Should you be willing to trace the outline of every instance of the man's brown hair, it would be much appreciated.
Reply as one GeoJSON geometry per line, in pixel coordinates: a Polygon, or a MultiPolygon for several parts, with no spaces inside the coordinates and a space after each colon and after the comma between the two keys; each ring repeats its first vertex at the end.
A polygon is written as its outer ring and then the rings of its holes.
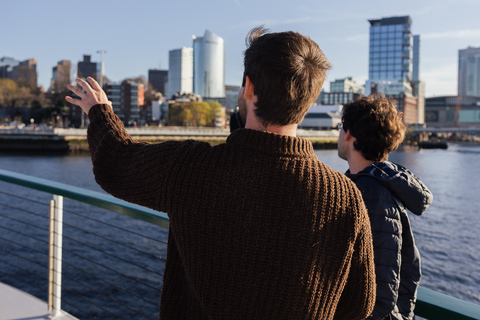
{"type": "Polygon", "coordinates": [[[343,109],[342,121],[345,132],[349,130],[351,135],[357,140],[354,143],[354,148],[362,153],[365,159],[373,161],[381,161],[385,160],[390,152],[395,151],[403,140],[405,135],[405,126],[402,120],[402,113],[397,111],[395,102],[381,94],[373,94],[367,97],[362,96],[346,104],[343,109]]]}
{"type": "Polygon", "coordinates": [[[257,97],[255,115],[261,119],[264,124],[272,124],[283,125],[300,123],[310,107],[319,95],[326,75],[326,71],[330,68],[330,63],[316,43],[309,38],[295,32],[268,33],[268,30],[261,26],[251,30],[246,39],[247,48],[244,59],[244,80],[247,75],[254,86],[254,93],[257,97]]]}

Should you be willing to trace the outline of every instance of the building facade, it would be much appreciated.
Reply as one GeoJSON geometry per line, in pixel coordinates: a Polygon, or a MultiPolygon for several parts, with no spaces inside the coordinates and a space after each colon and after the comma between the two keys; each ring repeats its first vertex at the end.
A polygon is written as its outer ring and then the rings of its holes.
{"type": "MultiPolygon", "coordinates": [[[[369,82],[390,82],[409,81],[412,79],[413,59],[413,37],[411,33],[411,26],[412,22],[410,16],[402,16],[400,17],[394,17],[369,20],[370,24],[369,68],[369,82]]],[[[369,88],[367,84],[366,88],[367,92],[369,88]]]]}
{"type": "Polygon", "coordinates": [[[70,73],[71,69],[71,62],[68,60],[62,60],[58,62],[57,66],[53,67],[52,72],[52,76],[50,89],[57,93],[62,92],[67,90],[66,86],[71,83],[71,77],[70,73]]]}
{"type": "Polygon", "coordinates": [[[322,130],[329,129],[338,128],[338,125],[341,121],[341,113],[343,106],[341,105],[330,105],[326,106],[313,106],[311,107],[302,121],[299,125],[299,128],[304,129],[311,129],[322,130]]]}
{"type": "Polygon", "coordinates": [[[412,70],[412,80],[415,81],[419,81],[420,79],[420,35],[414,35],[413,38],[413,49],[412,70]]]}
{"type": "Polygon", "coordinates": [[[162,93],[163,96],[165,96],[167,91],[168,75],[168,70],[163,70],[152,69],[148,70],[148,82],[152,89],[158,92],[162,93]]]}
{"type": "Polygon", "coordinates": [[[0,61],[0,78],[8,78],[16,82],[19,87],[25,87],[31,89],[32,91],[37,89],[37,72],[36,70],[37,62],[34,58],[23,61],[18,61],[12,58],[8,57],[3,57],[0,61]]]}
{"type": "Polygon", "coordinates": [[[352,77],[346,77],[348,78],[338,79],[330,82],[330,93],[348,93],[352,92],[353,93],[364,94],[365,90],[364,86],[354,81],[352,77]]]}
{"type": "Polygon", "coordinates": [[[14,59],[15,58],[7,57],[3,57],[1,58],[0,59],[0,78],[9,78],[8,74],[11,72],[12,68],[19,65],[20,63],[21,62],[14,59]]]}
{"type": "Polygon", "coordinates": [[[407,124],[414,124],[423,123],[424,105],[423,101],[425,84],[419,84],[420,80],[420,36],[413,36],[411,31],[412,19],[408,16],[399,16],[370,20],[369,73],[369,78],[366,84],[365,91],[366,95],[377,92],[382,93],[388,97],[396,100],[398,110],[404,113],[404,122],[407,124]],[[417,88],[414,91],[412,87],[417,88]]]}
{"type": "Polygon", "coordinates": [[[427,127],[442,128],[452,128],[456,125],[461,128],[476,127],[480,127],[480,97],[464,96],[438,96],[436,97],[426,98],[425,113],[425,120],[427,127]]]}
{"type": "Polygon", "coordinates": [[[425,94],[426,86],[424,81],[416,80],[415,80],[410,83],[412,88],[412,93],[417,99],[417,123],[420,124],[424,124],[425,122],[425,101],[426,97],[425,94]]]}
{"type": "Polygon", "coordinates": [[[223,39],[207,29],[203,37],[193,37],[194,70],[193,73],[193,92],[205,98],[225,98],[225,44],[223,39]]]}
{"type": "Polygon", "coordinates": [[[364,86],[359,84],[350,77],[346,77],[348,78],[338,79],[330,82],[330,92],[326,92],[322,91],[319,97],[316,102],[317,104],[326,105],[343,105],[357,98],[365,92],[364,86]]]}
{"type": "Polygon", "coordinates": [[[178,93],[181,94],[188,94],[193,92],[193,48],[187,48],[183,47],[185,48],[170,50],[169,53],[169,59],[168,82],[168,89],[166,94],[169,98],[178,93]]]}
{"type": "Polygon", "coordinates": [[[126,81],[120,84],[116,83],[108,83],[103,87],[112,104],[112,108],[115,113],[122,121],[126,126],[139,126],[144,124],[147,121],[141,117],[141,110],[145,103],[144,96],[144,85],[130,81],[126,81]]]}
{"type": "Polygon", "coordinates": [[[356,99],[361,95],[360,93],[346,92],[323,92],[325,93],[321,94],[321,99],[320,103],[323,105],[343,105],[351,101],[356,99]]]}
{"type": "Polygon", "coordinates": [[[77,77],[82,78],[86,78],[90,76],[98,81],[99,79],[98,77],[100,73],[99,72],[99,65],[96,63],[91,61],[91,56],[89,55],[83,55],[83,61],[79,61],[77,65],[77,77]]]}
{"type": "Polygon", "coordinates": [[[458,77],[458,94],[464,96],[475,96],[480,97],[480,48],[469,47],[468,49],[459,50],[458,77]]]}

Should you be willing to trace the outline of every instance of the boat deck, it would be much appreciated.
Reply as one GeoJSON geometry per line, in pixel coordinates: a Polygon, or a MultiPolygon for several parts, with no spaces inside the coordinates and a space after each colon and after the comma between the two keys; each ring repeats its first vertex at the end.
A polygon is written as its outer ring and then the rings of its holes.
{"type": "MultiPolygon", "coordinates": [[[[36,320],[51,319],[51,314],[48,310],[47,303],[31,295],[20,290],[0,282],[0,320],[23,320],[21,319],[36,320]]],[[[54,318],[56,320],[79,320],[67,313],[63,312],[62,314],[54,318]]]]}

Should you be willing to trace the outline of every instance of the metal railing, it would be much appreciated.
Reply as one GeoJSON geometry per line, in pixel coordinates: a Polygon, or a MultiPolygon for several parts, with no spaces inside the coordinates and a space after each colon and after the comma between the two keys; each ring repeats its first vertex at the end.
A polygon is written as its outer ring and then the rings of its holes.
{"type": "Polygon", "coordinates": [[[168,217],[164,214],[119,200],[104,194],[38,178],[0,170],[0,179],[11,184],[2,183],[0,189],[0,280],[47,301],[53,318],[63,310],[81,319],[158,319],[159,306],[166,252],[168,217]],[[49,194],[53,194],[53,200],[48,199],[49,194]]]}
{"type": "MultiPolygon", "coordinates": [[[[125,202],[108,195],[60,183],[8,171],[0,170],[0,180],[12,184],[54,195],[54,199],[50,201],[50,211],[47,204],[29,197],[18,196],[14,193],[0,191],[0,206],[7,208],[8,214],[0,214],[4,222],[0,224],[0,228],[19,235],[29,241],[36,238],[44,248],[50,237],[50,254],[29,244],[19,243],[7,236],[0,236],[2,242],[0,253],[12,259],[23,259],[29,263],[28,268],[16,265],[10,261],[0,261],[20,270],[17,276],[10,274],[18,283],[25,282],[25,275],[31,274],[32,279],[40,278],[45,284],[49,283],[49,288],[37,284],[37,296],[47,300],[53,314],[60,311],[62,302],[67,306],[63,309],[75,315],[83,314],[84,318],[121,319],[158,319],[158,306],[160,298],[162,270],[153,270],[155,265],[163,264],[165,260],[158,252],[148,252],[148,250],[166,250],[166,235],[163,242],[151,237],[143,229],[138,232],[132,231],[142,220],[149,223],[139,226],[155,228],[150,232],[157,233],[156,226],[168,229],[169,221],[166,214],[125,202]],[[94,213],[90,216],[82,211],[67,209],[63,202],[64,197],[78,202],[124,215],[113,215],[108,219],[98,218],[98,213],[94,213]],[[20,248],[48,256],[48,277],[39,272],[33,270],[35,265],[46,268],[38,259],[24,256],[13,249],[6,248],[2,243],[12,244],[20,248]],[[41,218],[48,220],[47,215],[34,212],[31,207],[45,206],[41,211],[50,212],[49,227],[43,227],[34,219],[41,218]],[[120,240],[111,235],[122,235],[133,233],[137,240],[120,240]],[[1,203],[2,194],[10,199],[17,198],[22,202],[17,206],[13,205],[14,200],[7,203],[1,203]],[[122,226],[114,225],[111,220],[128,215],[122,226]],[[107,242],[113,242],[117,249],[97,248],[107,242]],[[100,251],[104,258],[105,264],[99,263],[98,255],[92,256],[93,251],[100,251]],[[18,210],[34,218],[23,219],[15,217],[18,210]],[[109,273],[90,270],[89,263],[104,269],[109,273]],[[44,239],[27,230],[42,229],[44,239]],[[133,250],[135,258],[120,256],[127,250],[133,250]],[[98,310],[94,312],[86,312],[84,305],[93,305],[98,310]],[[85,221],[92,221],[95,225],[88,230],[84,227],[85,221]],[[15,230],[13,224],[21,224],[26,230],[15,230]],[[164,249],[152,245],[152,241],[159,241],[164,249]],[[71,217],[62,222],[62,212],[71,217]],[[88,299],[94,292],[100,298],[88,299]],[[81,234],[80,240],[74,236],[77,232],[81,234]],[[144,247],[139,246],[141,242],[147,243],[144,247]],[[68,298],[62,299],[62,291],[68,298]],[[77,221],[72,221],[72,217],[78,217],[77,221]],[[67,234],[61,232],[64,226],[67,234]],[[120,315],[111,310],[121,311],[120,315]],[[48,299],[43,298],[48,291],[48,299]],[[88,288],[81,291],[80,286],[88,288]],[[125,265],[118,270],[118,265],[125,265]]],[[[445,295],[420,286],[415,314],[426,319],[480,319],[480,306],[475,304],[445,295]]]]}

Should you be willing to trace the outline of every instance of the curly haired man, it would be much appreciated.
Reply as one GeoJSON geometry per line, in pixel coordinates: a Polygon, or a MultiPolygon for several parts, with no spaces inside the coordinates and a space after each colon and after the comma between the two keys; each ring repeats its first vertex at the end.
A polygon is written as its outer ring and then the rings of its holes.
{"type": "Polygon", "coordinates": [[[406,209],[417,215],[422,215],[434,199],[431,192],[415,175],[402,166],[386,160],[389,154],[395,151],[404,138],[405,126],[402,120],[402,113],[397,111],[395,102],[382,95],[372,95],[368,97],[363,96],[349,103],[344,106],[338,146],[338,155],[348,161],[349,167],[346,175],[353,180],[361,192],[370,217],[374,247],[377,296],[374,310],[368,319],[413,319],[417,288],[421,277],[420,258],[414,239],[406,209]]]}

